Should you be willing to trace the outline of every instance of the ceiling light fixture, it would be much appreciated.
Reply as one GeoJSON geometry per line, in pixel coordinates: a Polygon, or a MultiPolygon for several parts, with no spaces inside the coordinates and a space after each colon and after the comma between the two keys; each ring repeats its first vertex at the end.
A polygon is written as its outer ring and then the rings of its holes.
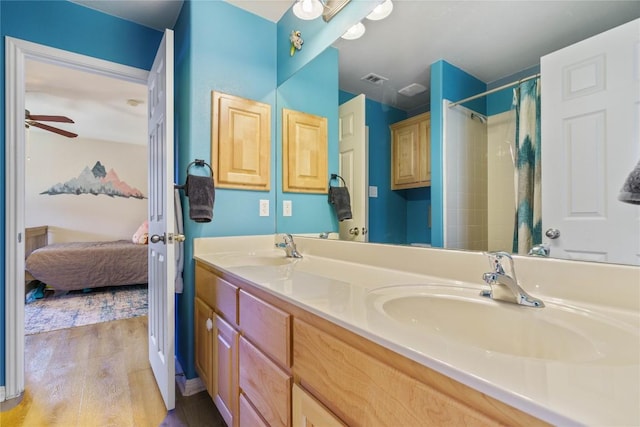
{"type": "Polygon", "coordinates": [[[359,22],[347,30],[341,37],[342,38],[348,40],[354,40],[359,38],[365,33],[366,29],[364,25],[360,22],[359,22]]]}
{"type": "Polygon", "coordinates": [[[294,15],[303,20],[312,20],[317,18],[321,16],[323,12],[324,7],[320,0],[297,0],[293,7],[293,11],[294,15]]]}
{"type": "Polygon", "coordinates": [[[376,21],[377,20],[381,20],[389,16],[393,9],[393,5],[392,0],[386,0],[376,7],[374,9],[370,14],[366,16],[367,19],[376,21]]]}

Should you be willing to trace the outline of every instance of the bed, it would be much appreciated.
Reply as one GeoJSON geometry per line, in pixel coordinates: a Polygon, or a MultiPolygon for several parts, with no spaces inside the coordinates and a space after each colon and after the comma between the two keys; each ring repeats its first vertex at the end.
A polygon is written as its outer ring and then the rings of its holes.
{"type": "Polygon", "coordinates": [[[44,246],[33,250],[26,259],[25,268],[33,277],[58,291],[67,291],[110,286],[117,286],[147,283],[147,272],[148,264],[147,245],[134,244],[131,240],[117,240],[119,241],[57,243],[44,246]]]}

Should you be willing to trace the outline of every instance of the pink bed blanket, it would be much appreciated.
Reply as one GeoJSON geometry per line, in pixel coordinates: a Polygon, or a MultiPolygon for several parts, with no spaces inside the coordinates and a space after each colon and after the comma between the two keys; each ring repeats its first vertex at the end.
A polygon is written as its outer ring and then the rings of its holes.
{"type": "Polygon", "coordinates": [[[148,271],[148,262],[147,245],[138,245],[126,240],[101,242],[77,242],[52,244],[33,251],[26,260],[25,268],[35,278],[59,291],[65,291],[108,286],[115,286],[147,283],[148,271]]]}

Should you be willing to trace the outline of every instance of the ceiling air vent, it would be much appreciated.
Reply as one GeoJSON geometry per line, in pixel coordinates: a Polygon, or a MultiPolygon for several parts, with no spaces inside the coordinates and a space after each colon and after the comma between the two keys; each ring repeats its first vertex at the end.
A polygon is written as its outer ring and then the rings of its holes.
{"type": "Polygon", "coordinates": [[[427,88],[421,84],[413,83],[397,91],[401,94],[410,97],[422,92],[426,91],[427,88]]]}
{"type": "Polygon", "coordinates": [[[384,81],[388,81],[389,79],[385,77],[378,75],[374,73],[369,73],[361,78],[361,80],[366,81],[373,84],[379,85],[383,84],[384,81]]]}

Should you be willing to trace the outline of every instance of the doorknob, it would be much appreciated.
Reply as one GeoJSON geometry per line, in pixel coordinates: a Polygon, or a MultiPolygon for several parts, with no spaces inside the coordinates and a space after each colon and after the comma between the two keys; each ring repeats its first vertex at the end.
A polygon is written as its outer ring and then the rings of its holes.
{"type": "Polygon", "coordinates": [[[552,228],[550,228],[545,232],[545,236],[551,239],[557,239],[560,235],[560,230],[552,228]]]}
{"type": "Polygon", "coordinates": [[[157,243],[161,241],[164,242],[165,242],[165,238],[164,235],[160,236],[161,235],[155,235],[155,234],[150,237],[150,241],[153,243],[157,243]]]}
{"type": "Polygon", "coordinates": [[[354,227],[349,229],[349,234],[352,235],[357,236],[361,233],[360,232],[358,227],[354,227]]]}
{"type": "Polygon", "coordinates": [[[175,234],[174,236],[174,240],[177,242],[184,242],[186,238],[185,235],[181,234],[175,234]]]}

